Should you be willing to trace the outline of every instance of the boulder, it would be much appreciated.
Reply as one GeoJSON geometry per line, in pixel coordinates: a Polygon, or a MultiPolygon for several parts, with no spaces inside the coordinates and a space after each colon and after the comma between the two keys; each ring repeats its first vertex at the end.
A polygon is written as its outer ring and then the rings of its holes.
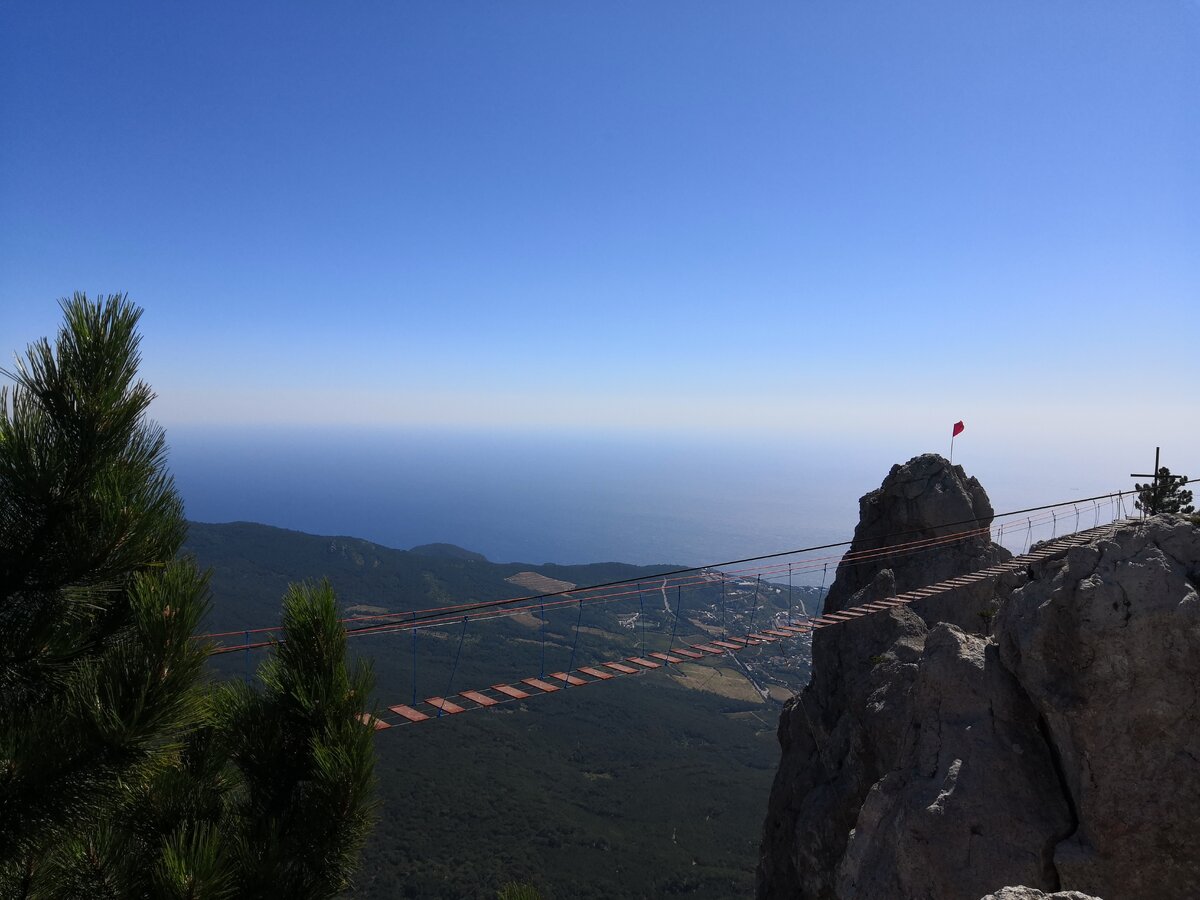
{"type": "Polygon", "coordinates": [[[1103,899],[1075,891],[1064,891],[1048,894],[1036,889],[1022,886],[1006,887],[994,893],[984,896],[980,900],[1101,900],[1103,899]]]}

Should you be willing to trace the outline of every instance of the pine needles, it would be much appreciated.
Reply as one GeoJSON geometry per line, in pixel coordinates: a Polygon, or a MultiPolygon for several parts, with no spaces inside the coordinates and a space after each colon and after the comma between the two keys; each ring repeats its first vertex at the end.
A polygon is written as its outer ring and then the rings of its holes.
{"type": "Polygon", "coordinates": [[[10,388],[0,388],[0,897],[177,898],[331,897],[349,885],[372,814],[374,752],[371,729],[359,720],[372,685],[369,669],[347,667],[345,639],[328,585],[295,587],[284,600],[284,643],[262,667],[262,689],[212,683],[204,673],[205,646],[193,638],[208,608],[208,580],[191,561],[176,558],[187,530],[181,501],[167,469],[165,434],[145,416],[154,393],[138,377],[140,311],[121,294],[94,301],[78,293],[63,303],[64,323],[54,344],[39,340],[18,360],[10,388]]]}

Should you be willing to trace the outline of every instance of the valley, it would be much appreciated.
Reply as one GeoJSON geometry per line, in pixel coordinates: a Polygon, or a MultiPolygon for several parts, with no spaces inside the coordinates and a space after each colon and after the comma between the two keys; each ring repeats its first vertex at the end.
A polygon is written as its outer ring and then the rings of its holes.
{"type": "MultiPolygon", "coordinates": [[[[379,822],[368,843],[353,897],[493,897],[503,883],[516,879],[535,883],[547,898],[731,897],[751,894],[761,813],[779,755],[773,729],[781,701],[808,681],[808,643],[793,641],[663,670],[378,733],[379,822]]],[[[443,627],[354,637],[350,649],[375,667],[377,708],[563,669],[573,657],[575,667],[657,650],[691,641],[742,633],[815,607],[819,599],[815,588],[742,580],[707,576],[678,594],[663,591],[661,574],[679,566],[496,564],[455,548],[430,555],[386,548],[355,539],[322,537],[250,524],[192,525],[185,550],[211,571],[213,603],[208,630],[225,633],[277,622],[279,598],[289,581],[328,577],[348,615],[405,616],[425,607],[530,596],[528,584],[584,586],[634,578],[633,585],[614,600],[562,604],[489,621],[443,627]]],[[[223,677],[247,677],[262,655],[235,653],[212,660],[223,677]]]]}

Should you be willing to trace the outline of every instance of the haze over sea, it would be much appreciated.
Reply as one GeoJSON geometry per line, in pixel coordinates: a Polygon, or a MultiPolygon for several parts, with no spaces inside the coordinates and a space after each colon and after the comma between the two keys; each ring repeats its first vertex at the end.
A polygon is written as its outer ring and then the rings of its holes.
{"type": "MultiPolygon", "coordinates": [[[[749,425],[731,428],[727,434],[606,434],[434,429],[217,428],[180,425],[170,427],[171,463],[191,520],[208,522],[248,520],[314,533],[355,536],[400,549],[431,542],[452,542],[498,561],[578,563],[604,561],[703,564],[848,539],[858,518],[857,497],[878,486],[890,466],[928,449],[905,437],[855,444],[829,436],[803,438],[749,425]]],[[[1004,449],[980,450],[969,445],[969,431],[959,438],[957,459],[984,482],[998,511],[1094,494],[1125,485],[1120,473],[1122,445],[1082,469],[1068,456],[1030,471],[1020,457],[1004,449]]]]}
{"type": "Polygon", "coordinates": [[[0,358],[59,328],[58,297],[123,292],[144,309],[141,375],[159,395],[151,413],[168,428],[172,467],[194,521],[247,520],[406,547],[444,540],[499,561],[701,563],[841,540],[852,533],[860,495],[878,486],[892,465],[929,450],[947,453],[952,422],[966,422],[955,456],[1002,510],[1133,487],[1129,473],[1149,471],[1156,444],[1174,473],[1200,474],[1194,344],[1199,278],[1200,4],[925,0],[905,4],[569,3],[157,3],[0,3],[0,358]]]}

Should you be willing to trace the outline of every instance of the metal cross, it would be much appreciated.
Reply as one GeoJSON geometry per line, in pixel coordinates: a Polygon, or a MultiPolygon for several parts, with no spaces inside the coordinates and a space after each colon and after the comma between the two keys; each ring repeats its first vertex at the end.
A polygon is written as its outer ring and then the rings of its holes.
{"type": "Polygon", "coordinates": [[[1153,475],[1134,473],[1129,474],[1131,478],[1153,478],[1152,491],[1149,502],[1144,505],[1148,508],[1143,511],[1153,516],[1157,511],[1156,504],[1159,493],[1159,481],[1163,480],[1159,474],[1160,466],[1160,448],[1156,447],[1154,470],[1153,475]]]}

